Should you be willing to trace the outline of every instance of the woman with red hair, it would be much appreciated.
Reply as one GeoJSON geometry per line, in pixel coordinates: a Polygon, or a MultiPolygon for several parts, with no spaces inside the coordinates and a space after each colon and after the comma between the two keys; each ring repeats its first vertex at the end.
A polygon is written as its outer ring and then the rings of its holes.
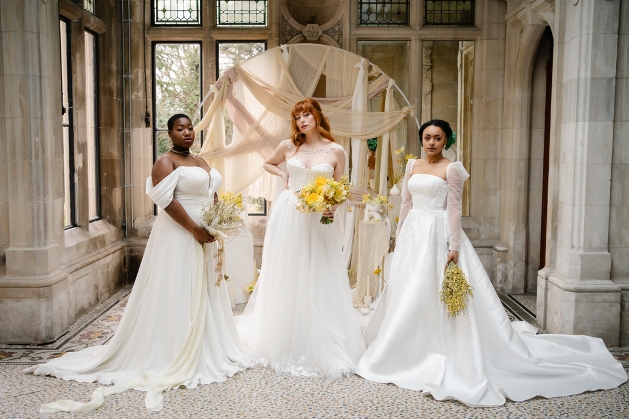
{"type": "MultiPolygon", "coordinates": [[[[347,271],[342,255],[342,237],[335,225],[320,224],[321,213],[301,213],[296,210],[297,198],[294,192],[319,177],[332,177],[338,181],[346,170],[346,155],[342,147],[336,143],[330,132],[329,120],[323,115],[319,103],[313,99],[306,99],[295,104],[292,110],[292,134],[290,139],[281,142],[264,164],[266,171],[283,179],[285,188],[274,203],[266,231],[260,277],[249,303],[237,326],[246,351],[258,364],[270,366],[277,371],[306,376],[319,375],[331,377],[350,376],[365,349],[351,300],[347,271]]],[[[330,218],[334,217],[334,211],[323,214],[330,218]]]]}

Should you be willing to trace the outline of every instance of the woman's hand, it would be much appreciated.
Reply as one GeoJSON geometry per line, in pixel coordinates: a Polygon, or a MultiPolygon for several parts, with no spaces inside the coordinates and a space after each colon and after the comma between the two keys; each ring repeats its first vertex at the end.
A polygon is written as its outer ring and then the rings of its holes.
{"type": "Polygon", "coordinates": [[[446,267],[446,269],[450,262],[458,263],[458,256],[459,252],[454,250],[450,250],[448,254],[447,261],[445,267],[446,267]]]}
{"type": "Polygon", "coordinates": [[[323,213],[323,215],[331,220],[334,220],[334,215],[339,205],[337,204],[336,204],[329,210],[323,213]]]}
{"type": "Polygon", "coordinates": [[[195,239],[202,245],[206,243],[211,243],[216,240],[213,236],[209,234],[206,230],[199,226],[193,230],[192,233],[195,239]]]}

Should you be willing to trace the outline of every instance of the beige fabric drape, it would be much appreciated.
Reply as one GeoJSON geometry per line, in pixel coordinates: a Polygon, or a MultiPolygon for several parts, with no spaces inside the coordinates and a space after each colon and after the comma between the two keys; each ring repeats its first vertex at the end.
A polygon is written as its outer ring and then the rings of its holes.
{"type": "Polygon", "coordinates": [[[390,78],[383,73],[368,82],[368,61],[361,70],[362,58],[350,52],[328,46],[313,44],[299,44],[274,48],[246,61],[238,63],[221,77],[213,87],[212,101],[207,111],[195,129],[207,131],[201,155],[224,174],[223,189],[235,192],[245,191],[250,195],[271,198],[274,183],[271,178],[262,168],[263,162],[279,143],[290,136],[290,112],[294,103],[312,95],[322,75],[325,76],[327,98],[320,99],[324,114],[329,118],[333,135],[346,150],[352,160],[352,178],[357,178],[356,185],[362,185],[363,180],[360,156],[364,141],[359,141],[353,149],[349,148],[350,139],[363,140],[381,135],[394,129],[414,109],[407,107],[389,112],[366,112],[366,106],[359,111],[350,109],[356,101],[355,88],[359,74],[363,69],[361,101],[365,101],[388,86],[390,78]],[[224,124],[225,109],[234,124],[234,134],[231,144],[225,145],[224,124]]]}

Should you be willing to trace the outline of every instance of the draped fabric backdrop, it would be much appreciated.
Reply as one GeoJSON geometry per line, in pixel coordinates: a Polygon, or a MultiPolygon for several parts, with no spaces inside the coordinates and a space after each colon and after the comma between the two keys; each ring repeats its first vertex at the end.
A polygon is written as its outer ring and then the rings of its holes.
{"type": "MultiPolygon", "coordinates": [[[[315,98],[321,103],[324,114],[329,118],[333,136],[350,156],[351,180],[359,189],[367,189],[368,171],[366,164],[367,146],[364,140],[390,134],[405,117],[413,112],[411,105],[394,111],[390,105],[382,112],[367,112],[367,101],[385,89],[390,90],[395,83],[376,66],[361,57],[342,49],[316,44],[296,44],[274,48],[245,61],[234,64],[211,88],[211,104],[195,130],[206,130],[206,138],[200,155],[224,175],[223,189],[272,200],[274,193],[281,193],[281,186],[262,167],[263,163],[282,140],[289,138],[291,126],[291,109],[296,102],[312,96],[319,83],[325,83],[325,98],[315,98]],[[226,111],[234,125],[232,142],[226,146],[224,115],[226,111]]],[[[354,211],[340,214],[338,226],[343,228],[345,260],[349,264],[359,215],[354,211]]],[[[385,156],[389,152],[383,148],[385,156]]]]}

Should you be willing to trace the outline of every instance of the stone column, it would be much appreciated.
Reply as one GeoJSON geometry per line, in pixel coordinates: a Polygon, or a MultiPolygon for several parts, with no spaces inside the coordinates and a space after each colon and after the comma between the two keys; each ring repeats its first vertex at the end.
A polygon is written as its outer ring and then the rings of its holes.
{"type": "MultiPolygon", "coordinates": [[[[626,181],[629,177],[629,25],[625,24],[619,28],[615,110],[614,127],[614,140],[612,158],[610,225],[610,236],[609,249],[612,258],[611,279],[622,288],[622,300],[620,326],[620,346],[629,346],[629,182],[626,181]]],[[[620,22],[629,23],[629,2],[621,2],[620,9],[620,22]]]]}
{"type": "Polygon", "coordinates": [[[550,218],[556,220],[556,258],[552,269],[540,272],[538,279],[539,298],[545,312],[545,328],[551,333],[583,334],[601,337],[607,345],[617,346],[619,342],[620,288],[610,280],[611,258],[609,250],[610,186],[614,124],[614,106],[620,1],[593,0],[577,2],[556,2],[558,18],[556,34],[557,94],[560,98],[555,114],[557,119],[555,128],[556,144],[553,165],[556,179],[551,186],[554,201],[550,206],[550,218]]]}
{"type": "Polygon", "coordinates": [[[2,206],[8,209],[8,247],[6,251],[6,276],[0,280],[0,305],[5,307],[0,312],[0,336],[10,341],[12,336],[30,334],[42,342],[54,335],[53,316],[63,315],[64,303],[53,296],[60,291],[49,284],[59,283],[59,267],[62,259],[64,190],[63,185],[63,147],[61,117],[60,60],[59,44],[60,40],[58,3],[54,0],[5,0],[0,3],[0,30],[2,34],[2,57],[3,85],[1,124],[4,128],[2,142],[3,152],[6,156],[7,186],[6,202],[2,206]],[[21,298],[32,298],[36,307],[21,306],[22,310],[12,310],[8,305],[20,304],[21,298]],[[8,309],[13,315],[8,319],[2,314],[8,309]]]}

